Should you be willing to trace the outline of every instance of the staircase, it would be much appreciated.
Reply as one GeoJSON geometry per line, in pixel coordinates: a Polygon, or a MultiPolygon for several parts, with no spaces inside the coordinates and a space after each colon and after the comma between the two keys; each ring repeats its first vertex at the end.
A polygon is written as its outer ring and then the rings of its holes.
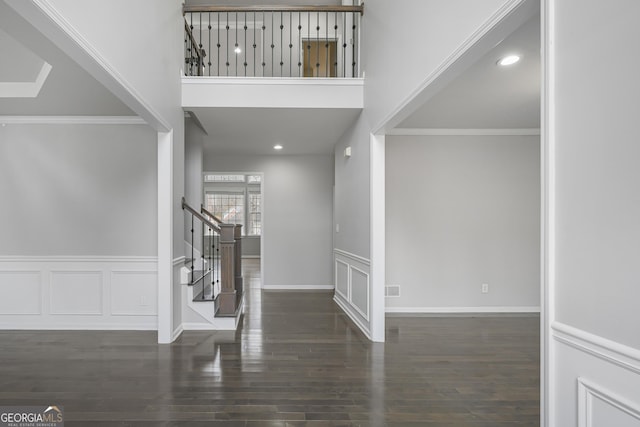
{"type": "Polygon", "coordinates": [[[187,223],[190,228],[187,234],[188,238],[186,242],[190,252],[181,271],[181,284],[187,286],[187,306],[204,320],[208,330],[235,330],[243,310],[243,284],[241,260],[241,225],[227,224],[208,211],[201,205],[199,210],[194,209],[182,198],[182,207],[185,212],[187,223]]]}

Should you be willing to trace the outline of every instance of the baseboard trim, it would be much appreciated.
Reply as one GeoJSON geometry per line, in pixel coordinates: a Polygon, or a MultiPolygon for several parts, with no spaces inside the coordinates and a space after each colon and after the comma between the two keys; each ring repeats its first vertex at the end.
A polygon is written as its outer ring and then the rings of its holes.
{"type": "Polygon", "coordinates": [[[183,323],[182,326],[183,331],[189,331],[194,330],[196,331],[201,330],[210,331],[214,331],[216,330],[215,325],[214,325],[210,323],[206,323],[202,322],[202,323],[191,322],[189,323],[183,323]]]}
{"type": "Polygon", "coordinates": [[[157,320],[154,324],[89,324],[85,323],[77,324],[53,324],[49,323],[45,324],[24,324],[16,325],[15,323],[9,324],[4,324],[0,323],[0,330],[8,331],[13,330],[17,331],[26,330],[59,331],[57,330],[80,331],[88,330],[93,331],[157,331],[157,320]]]}
{"type": "Polygon", "coordinates": [[[184,328],[183,324],[181,324],[176,327],[171,336],[171,342],[173,342],[180,337],[184,330],[184,328]]]}
{"type": "Polygon", "coordinates": [[[497,313],[540,313],[540,307],[520,306],[486,306],[484,307],[386,307],[385,312],[391,314],[395,313],[410,314],[452,314],[497,313]]]}
{"type": "Polygon", "coordinates": [[[340,307],[349,318],[363,333],[369,340],[373,341],[373,339],[369,329],[358,317],[352,310],[348,303],[345,302],[335,294],[333,299],[336,304],[340,307]]]}
{"type": "Polygon", "coordinates": [[[173,266],[180,266],[184,265],[186,261],[186,257],[185,256],[181,256],[176,258],[173,260],[173,266]]]}
{"type": "Polygon", "coordinates": [[[293,286],[281,285],[266,285],[261,288],[267,290],[271,290],[294,291],[305,291],[326,290],[334,290],[334,285],[297,285],[293,286]]]}
{"type": "Polygon", "coordinates": [[[555,341],[562,343],[582,352],[589,354],[610,363],[628,370],[636,374],[640,374],[640,350],[607,339],[580,329],[556,321],[551,324],[552,335],[555,341]]]}

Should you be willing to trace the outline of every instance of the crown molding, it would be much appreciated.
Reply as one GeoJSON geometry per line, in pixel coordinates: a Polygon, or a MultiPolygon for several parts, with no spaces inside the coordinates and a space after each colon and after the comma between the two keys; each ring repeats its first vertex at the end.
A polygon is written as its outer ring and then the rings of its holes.
{"type": "Polygon", "coordinates": [[[394,128],[387,132],[387,135],[402,136],[537,136],[541,134],[539,128],[500,128],[491,129],[487,128],[471,129],[456,129],[434,128],[394,128]]]}
{"type": "Polygon", "coordinates": [[[3,126],[8,124],[13,125],[19,125],[42,124],[53,125],[57,124],[64,125],[147,125],[146,121],[137,116],[0,116],[0,124],[3,126]]]}

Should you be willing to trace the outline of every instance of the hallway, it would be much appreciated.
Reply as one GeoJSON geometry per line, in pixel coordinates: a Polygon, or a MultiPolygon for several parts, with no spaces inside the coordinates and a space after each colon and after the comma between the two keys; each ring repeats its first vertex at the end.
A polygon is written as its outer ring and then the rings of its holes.
{"type": "MultiPolygon", "coordinates": [[[[384,426],[539,426],[539,317],[391,317],[387,319],[387,344],[371,344],[335,305],[331,292],[267,292],[255,287],[257,272],[254,268],[243,320],[237,334],[187,331],[172,345],[158,346],[155,332],[67,331],[0,331],[0,405],[64,405],[66,426],[106,425],[135,426],[384,426]]],[[[246,271],[246,281],[251,282],[251,270],[246,271]]]]}

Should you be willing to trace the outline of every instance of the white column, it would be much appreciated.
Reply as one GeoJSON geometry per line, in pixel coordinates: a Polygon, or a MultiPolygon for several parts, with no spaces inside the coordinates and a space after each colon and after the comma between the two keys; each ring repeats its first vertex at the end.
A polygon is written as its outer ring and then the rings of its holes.
{"type": "Polygon", "coordinates": [[[170,343],[172,335],[173,315],[173,295],[172,291],[173,273],[173,165],[173,131],[165,132],[158,132],[158,210],[158,332],[158,343],[170,343]]]}
{"type": "Polygon", "coordinates": [[[371,217],[370,224],[370,267],[371,279],[370,300],[371,306],[370,327],[371,337],[374,342],[385,342],[385,299],[384,295],[385,283],[385,165],[385,136],[370,134],[370,213],[371,217]]]}

